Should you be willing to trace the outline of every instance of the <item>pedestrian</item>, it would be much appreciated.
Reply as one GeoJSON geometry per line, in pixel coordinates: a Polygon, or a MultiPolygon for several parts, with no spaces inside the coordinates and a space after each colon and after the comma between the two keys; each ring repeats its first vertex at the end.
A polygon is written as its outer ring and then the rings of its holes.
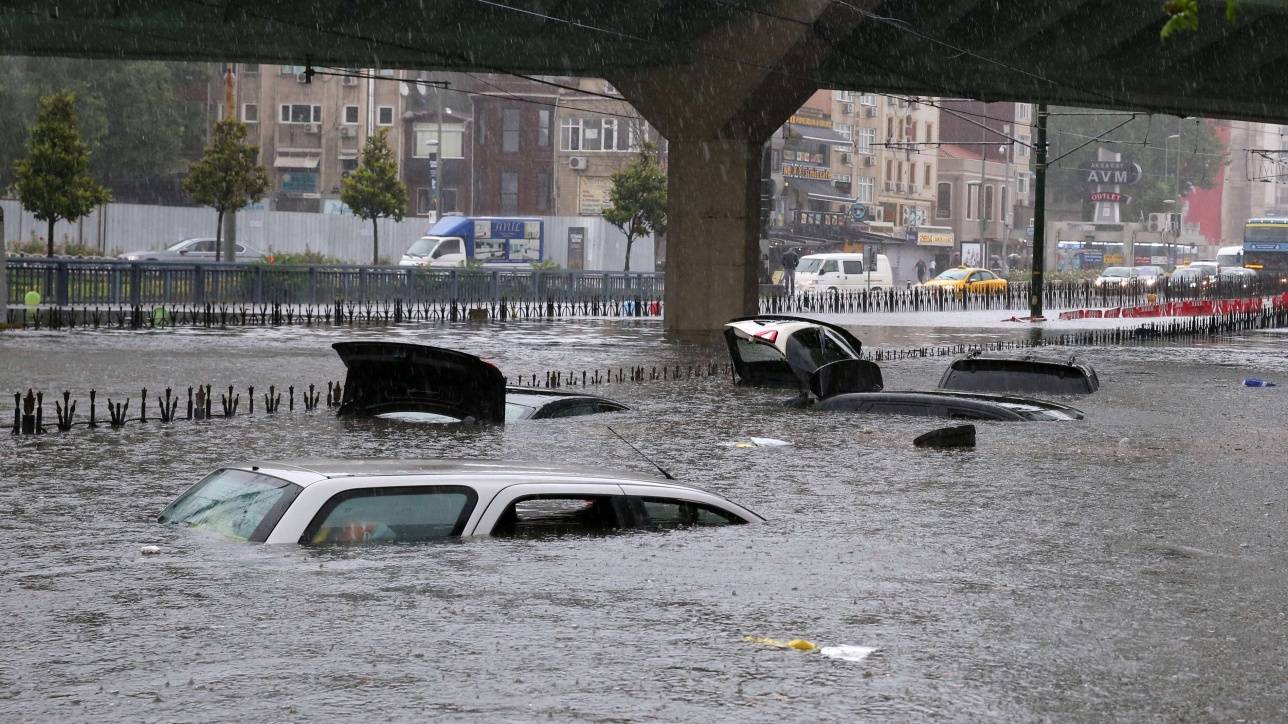
{"type": "Polygon", "coordinates": [[[794,275],[799,262],[799,255],[795,248],[789,248],[787,252],[783,254],[781,261],[784,272],[784,278],[785,290],[788,295],[794,295],[794,275]]]}
{"type": "Polygon", "coordinates": [[[931,278],[933,278],[936,276],[937,266],[936,260],[932,258],[929,263],[929,269],[928,273],[931,278]]]}
{"type": "Polygon", "coordinates": [[[926,279],[927,268],[924,260],[918,260],[915,266],[915,272],[919,283],[924,283],[926,279]]]}
{"type": "Polygon", "coordinates": [[[761,284],[768,284],[770,280],[769,258],[768,254],[762,254],[759,276],[759,280],[761,284]]]}

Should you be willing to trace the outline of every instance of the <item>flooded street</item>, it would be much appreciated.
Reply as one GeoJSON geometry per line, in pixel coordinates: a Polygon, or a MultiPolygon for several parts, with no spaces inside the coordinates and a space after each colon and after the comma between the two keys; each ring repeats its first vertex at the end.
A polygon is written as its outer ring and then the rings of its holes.
{"type": "MultiPolygon", "coordinates": [[[[0,666],[0,718],[8,720],[323,720],[357,710],[380,718],[492,721],[779,721],[804,715],[818,720],[1270,720],[1288,708],[1287,580],[1284,388],[1244,389],[1245,376],[1288,382],[1281,337],[1257,335],[1203,346],[1064,349],[1097,367],[1103,387],[1091,397],[1061,400],[1088,413],[1077,423],[979,423],[979,449],[954,452],[915,450],[910,439],[942,421],[785,409],[781,391],[735,389],[727,377],[603,386],[592,391],[632,405],[634,412],[469,429],[336,419],[329,410],[55,433],[32,439],[0,435],[0,527],[7,541],[0,591],[6,655],[0,666]],[[605,430],[609,424],[686,483],[721,493],[767,517],[769,524],[588,538],[489,540],[348,550],[241,545],[154,523],[164,505],[211,469],[233,460],[313,457],[486,457],[650,470],[647,463],[605,430]],[[745,635],[877,648],[857,663],[747,642],[745,635]],[[725,444],[754,434],[790,440],[793,447],[743,449],[725,444]]],[[[0,336],[0,392],[98,388],[101,399],[190,386],[305,385],[344,378],[332,341],[385,337],[384,331],[287,331],[28,334],[0,336]]],[[[494,361],[507,375],[725,360],[719,340],[680,344],[665,340],[658,323],[569,322],[489,326],[404,326],[388,337],[458,348],[494,361]]],[[[1007,338],[1006,332],[856,327],[867,345],[900,346],[1007,338]]],[[[887,389],[931,388],[949,360],[933,358],[883,363],[887,389]]]]}

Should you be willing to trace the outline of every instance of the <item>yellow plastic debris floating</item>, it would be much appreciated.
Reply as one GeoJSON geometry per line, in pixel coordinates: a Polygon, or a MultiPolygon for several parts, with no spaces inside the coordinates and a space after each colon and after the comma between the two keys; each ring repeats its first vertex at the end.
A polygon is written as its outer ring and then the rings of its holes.
{"type": "Polygon", "coordinates": [[[750,636],[744,636],[743,640],[749,642],[762,644],[780,648],[788,648],[803,651],[815,651],[818,647],[813,643],[804,639],[794,639],[786,641],[766,637],[750,636]]]}

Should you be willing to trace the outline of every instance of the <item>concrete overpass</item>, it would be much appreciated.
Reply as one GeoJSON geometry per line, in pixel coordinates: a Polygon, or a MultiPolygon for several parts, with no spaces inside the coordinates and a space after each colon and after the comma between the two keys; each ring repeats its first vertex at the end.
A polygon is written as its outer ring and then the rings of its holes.
{"type": "Polygon", "coordinates": [[[415,3],[377,3],[355,0],[113,0],[11,0],[0,5],[0,51],[7,54],[221,61],[487,71],[606,77],[670,142],[669,179],[672,204],[667,265],[667,328],[679,331],[714,329],[726,319],[755,309],[760,146],[818,88],[866,90],[899,94],[1025,101],[1269,121],[1283,120],[1288,102],[1288,7],[1271,0],[1241,0],[1241,19],[1232,25],[1223,18],[1224,0],[1202,0],[1201,29],[1160,41],[1159,32],[1166,19],[1159,0],[640,0],[620,4],[589,0],[437,0],[415,3]]]}

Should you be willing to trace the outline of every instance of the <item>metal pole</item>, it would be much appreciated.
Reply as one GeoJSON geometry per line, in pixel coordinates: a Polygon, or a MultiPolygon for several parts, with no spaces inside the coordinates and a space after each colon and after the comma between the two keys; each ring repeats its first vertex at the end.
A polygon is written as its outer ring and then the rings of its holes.
{"type": "Polygon", "coordinates": [[[0,325],[7,323],[8,315],[9,296],[7,274],[7,256],[4,229],[4,210],[0,207],[0,325]]]}
{"type": "Polygon", "coordinates": [[[436,115],[437,119],[437,136],[435,178],[435,209],[436,219],[442,219],[442,173],[444,156],[443,151],[442,124],[443,107],[441,95],[442,91],[441,85],[435,85],[435,93],[437,109],[436,115]]]}
{"type": "Polygon", "coordinates": [[[1030,319],[1038,320],[1043,318],[1043,310],[1045,235],[1045,192],[1047,157],[1047,127],[1048,113],[1046,103],[1038,104],[1038,114],[1036,132],[1036,140],[1034,227],[1031,277],[1030,319]]]}
{"type": "MultiPolygon", "coordinates": [[[[986,233],[986,216],[988,210],[985,206],[985,193],[987,154],[988,147],[984,145],[987,141],[985,130],[981,124],[981,169],[976,208],[976,212],[979,216],[979,241],[981,249],[981,265],[987,267],[988,258],[988,251],[985,239],[986,233]]],[[[965,263],[963,258],[961,263],[965,263]]]]}

